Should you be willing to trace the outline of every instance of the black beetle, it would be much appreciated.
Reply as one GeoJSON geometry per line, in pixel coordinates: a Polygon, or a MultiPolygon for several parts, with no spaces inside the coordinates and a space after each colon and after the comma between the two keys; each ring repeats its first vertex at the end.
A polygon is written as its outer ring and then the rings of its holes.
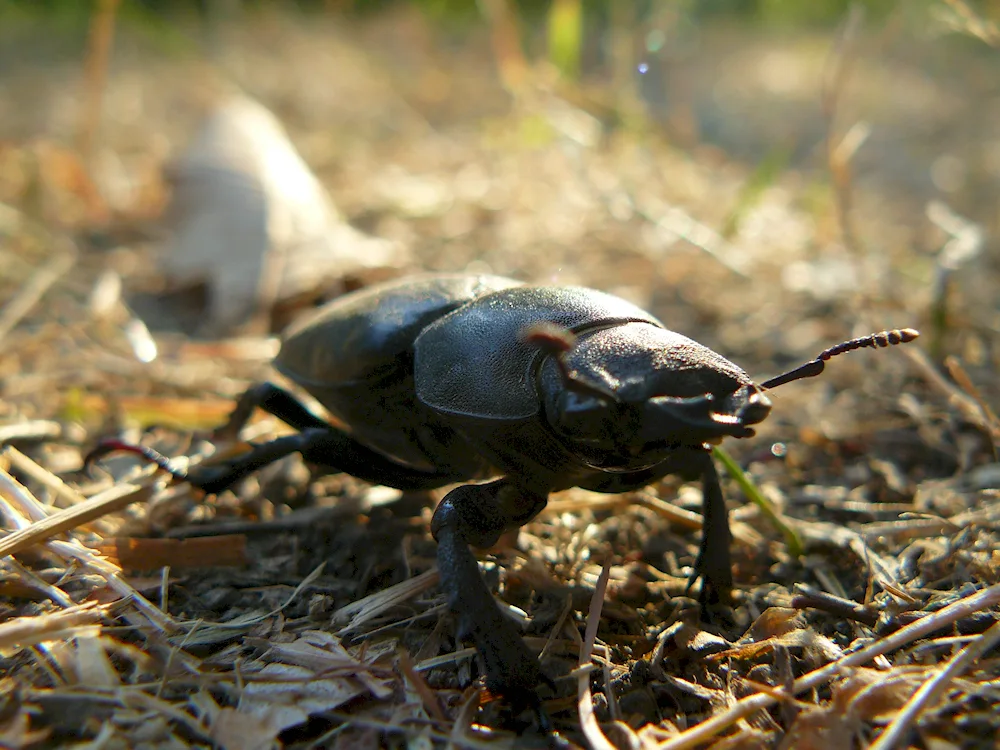
{"type": "Polygon", "coordinates": [[[470,546],[489,547],[508,529],[520,527],[540,513],[551,492],[576,486],[609,494],[637,490],[670,473],[702,478],[705,526],[694,572],[702,581],[700,597],[704,605],[727,599],[732,586],[728,516],[709,445],[726,437],[748,437],[771,410],[765,389],[820,373],[829,357],[857,348],[886,346],[911,341],[919,334],[910,329],[883,332],[839,344],[798,369],[756,385],[743,370],[706,347],[669,330],[647,312],[622,299],[586,288],[530,286],[502,277],[441,274],[394,281],[341,297],[286,333],[275,367],[317,399],[351,431],[336,428],[307,410],[292,394],[268,382],[254,387],[240,400],[225,429],[237,432],[258,406],[300,431],[259,445],[228,463],[183,474],[153,450],[105,440],[87,461],[115,449],[134,450],[210,494],[220,492],[238,479],[283,456],[298,452],[311,464],[408,491],[502,475],[489,483],[463,484],[448,492],[432,518],[442,585],[456,618],[459,636],[473,640],[484,662],[488,689],[516,698],[531,694],[543,676],[512,621],[501,613],[482,579],[470,546]]]}

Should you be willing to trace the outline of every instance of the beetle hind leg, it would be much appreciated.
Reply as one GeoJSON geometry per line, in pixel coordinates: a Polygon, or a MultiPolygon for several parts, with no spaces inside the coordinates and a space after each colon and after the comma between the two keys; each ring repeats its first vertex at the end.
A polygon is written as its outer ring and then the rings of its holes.
{"type": "Polygon", "coordinates": [[[463,478],[449,473],[421,470],[398,462],[361,444],[347,433],[320,421],[321,427],[308,428],[301,432],[252,445],[250,450],[232,458],[200,465],[187,472],[174,467],[170,460],[151,449],[116,440],[106,441],[87,456],[84,465],[89,465],[108,453],[121,450],[136,453],[158,465],[179,480],[188,482],[209,494],[218,494],[250,474],[293,453],[300,453],[305,461],[323,468],[326,473],[346,473],[373,484],[379,484],[403,490],[425,490],[437,488],[463,478]]]}
{"type": "Polygon", "coordinates": [[[327,473],[345,473],[367,482],[396,488],[402,490],[426,490],[436,488],[460,478],[446,473],[421,470],[398,462],[361,444],[346,432],[323,423],[323,427],[310,428],[298,433],[255,445],[250,451],[216,467],[209,466],[201,467],[188,477],[189,481],[211,494],[225,489],[238,480],[277,460],[296,452],[300,453],[305,461],[321,468],[327,473]]]}
{"type": "Polygon", "coordinates": [[[300,432],[255,445],[249,452],[216,466],[200,467],[186,478],[195,485],[211,494],[222,491],[237,481],[263,467],[293,453],[301,453],[305,461],[327,469],[327,473],[346,473],[374,484],[381,484],[404,490],[432,489],[460,479],[445,472],[426,471],[407,466],[368,448],[344,431],[333,426],[312,412],[292,393],[267,381],[251,386],[240,398],[225,424],[214,432],[215,439],[235,439],[258,407],[300,432]]]}
{"type": "Polygon", "coordinates": [[[521,526],[535,516],[547,502],[546,496],[528,491],[502,478],[488,484],[459,486],[447,494],[438,506],[432,519],[432,531],[438,543],[438,560],[442,589],[455,616],[458,637],[473,641],[485,667],[486,684],[490,692],[502,695],[522,707],[533,706],[538,714],[540,710],[535,688],[546,679],[541,671],[537,657],[529,651],[514,622],[502,613],[486,585],[469,545],[484,548],[494,545],[505,530],[521,526]]]}

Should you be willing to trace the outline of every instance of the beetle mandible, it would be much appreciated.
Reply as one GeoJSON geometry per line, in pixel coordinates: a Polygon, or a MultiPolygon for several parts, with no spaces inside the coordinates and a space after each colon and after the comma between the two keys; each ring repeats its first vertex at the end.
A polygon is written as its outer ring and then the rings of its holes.
{"type": "Polygon", "coordinates": [[[473,640],[484,662],[487,688],[515,698],[533,693],[543,674],[512,621],[500,612],[481,576],[470,547],[491,547],[506,530],[523,526],[543,509],[551,492],[576,487],[613,494],[639,489],[671,473],[702,480],[704,528],[694,568],[703,605],[727,600],[731,589],[730,534],[725,503],[709,446],[725,437],[748,438],[772,408],[765,390],[820,373],[829,357],[861,347],[882,347],[912,341],[919,334],[911,329],[888,331],[839,344],[795,370],[756,385],[742,369],[706,347],[667,328],[649,313],[618,297],[586,288],[528,285],[495,275],[432,274],[380,284],[337,299],[285,333],[275,368],[311,394],[350,431],[341,430],[312,413],[289,392],[268,382],[253,387],[240,399],[224,431],[234,435],[258,406],[299,431],[253,447],[248,453],[220,465],[181,472],[155,451],[114,440],[103,441],[87,460],[120,449],[135,451],[210,494],[219,492],[254,470],[297,451],[311,464],[403,490],[422,490],[501,475],[487,483],[461,484],[446,494],[431,520],[443,589],[456,618],[459,637],[473,640]]]}

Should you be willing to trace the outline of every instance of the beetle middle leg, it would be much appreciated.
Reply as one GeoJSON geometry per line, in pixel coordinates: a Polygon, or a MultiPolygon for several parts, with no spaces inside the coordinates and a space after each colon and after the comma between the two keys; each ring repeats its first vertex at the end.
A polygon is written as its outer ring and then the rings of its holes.
{"type": "Polygon", "coordinates": [[[290,392],[270,382],[261,382],[246,390],[240,398],[224,425],[215,430],[214,437],[235,439],[245,424],[249,421],[255,408],[259,408],[299,431],[329,428],[328,423],[310,411],[290,392]]]}
{"type": "Polygon", "coordinates": [[[657,475],[677,474],[689,480],[699,477],[702,485],[702,510],[703,522],[699,550],[688,586],[689,590],[700,577],[701,583],[699,598],[705,616],[710,605],[730,603],[733,584],[731,548],[732,539],[727,510],[718,472],[710,452],[704,448],[679,449],[656,469],[657,475]]]}
{"type": "Polygon", "coordinates": [[[700,545],[694,568],[696,577],[700,577],[702,581],[699,599],[703,606],[728,602],[733,585],[731,551],[731,534],[726,506],[717,469],[710,453],[701,453],[700,465],[702,476],[703,506],[703,525],[700,545]]]}
{"type": "Polygon", "coordinates": [[[543,678],[538,660],[528,649],[513,621],[502,613],[485,584],[470,546],[484,548],[494,545],[505,530],[519,527],[533,518],[547,504],[546,496],[525,489],[505,479],[484,484],[459,486],[448,493],[438,506],[433,517],[431,529],[437,541],[441,586],[456,617],[458,638],[473,640],[485,666],[486,685],[491,692],[503,695],[520,704],[531,703],[537,708],[537,697],[534,690],[543,678]]]}
{"type": "Polygon", "coordinates": [[[721,603],[728,603],[733,585],[731,557],[731,534],[726,506],[718,473],[710,452],[700,446],[679,449],[654,468],[625,475],[609,475],[596,482],[590,482],[585,488],[601,492],[616,493],[638,490],[667,475],[676,474],[689,481],[701,479],[703,498],[702,506],[703,524],[699,550],[689,584],[689,589],[701,578],[699,600],[704,607],[721,603]]]}

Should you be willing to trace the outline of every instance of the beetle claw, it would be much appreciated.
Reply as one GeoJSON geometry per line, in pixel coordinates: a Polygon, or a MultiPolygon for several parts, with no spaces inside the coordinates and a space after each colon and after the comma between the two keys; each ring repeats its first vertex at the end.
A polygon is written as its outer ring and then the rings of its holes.
{"type": "MultiPolygon", "coordinates": [[[[489,694],[502,697],[512,714],[517,715],[530,710],[534,717],[538,728],[540,732],[558,737],[553,727],[551,719],[542,699],[535,688],[518,688],[495,692],[487,687],[489,694]]],[[[541,683],[550,687],[555,693],[555,684],[547,675],[541,674],[540,679],[541,683]]]]}

